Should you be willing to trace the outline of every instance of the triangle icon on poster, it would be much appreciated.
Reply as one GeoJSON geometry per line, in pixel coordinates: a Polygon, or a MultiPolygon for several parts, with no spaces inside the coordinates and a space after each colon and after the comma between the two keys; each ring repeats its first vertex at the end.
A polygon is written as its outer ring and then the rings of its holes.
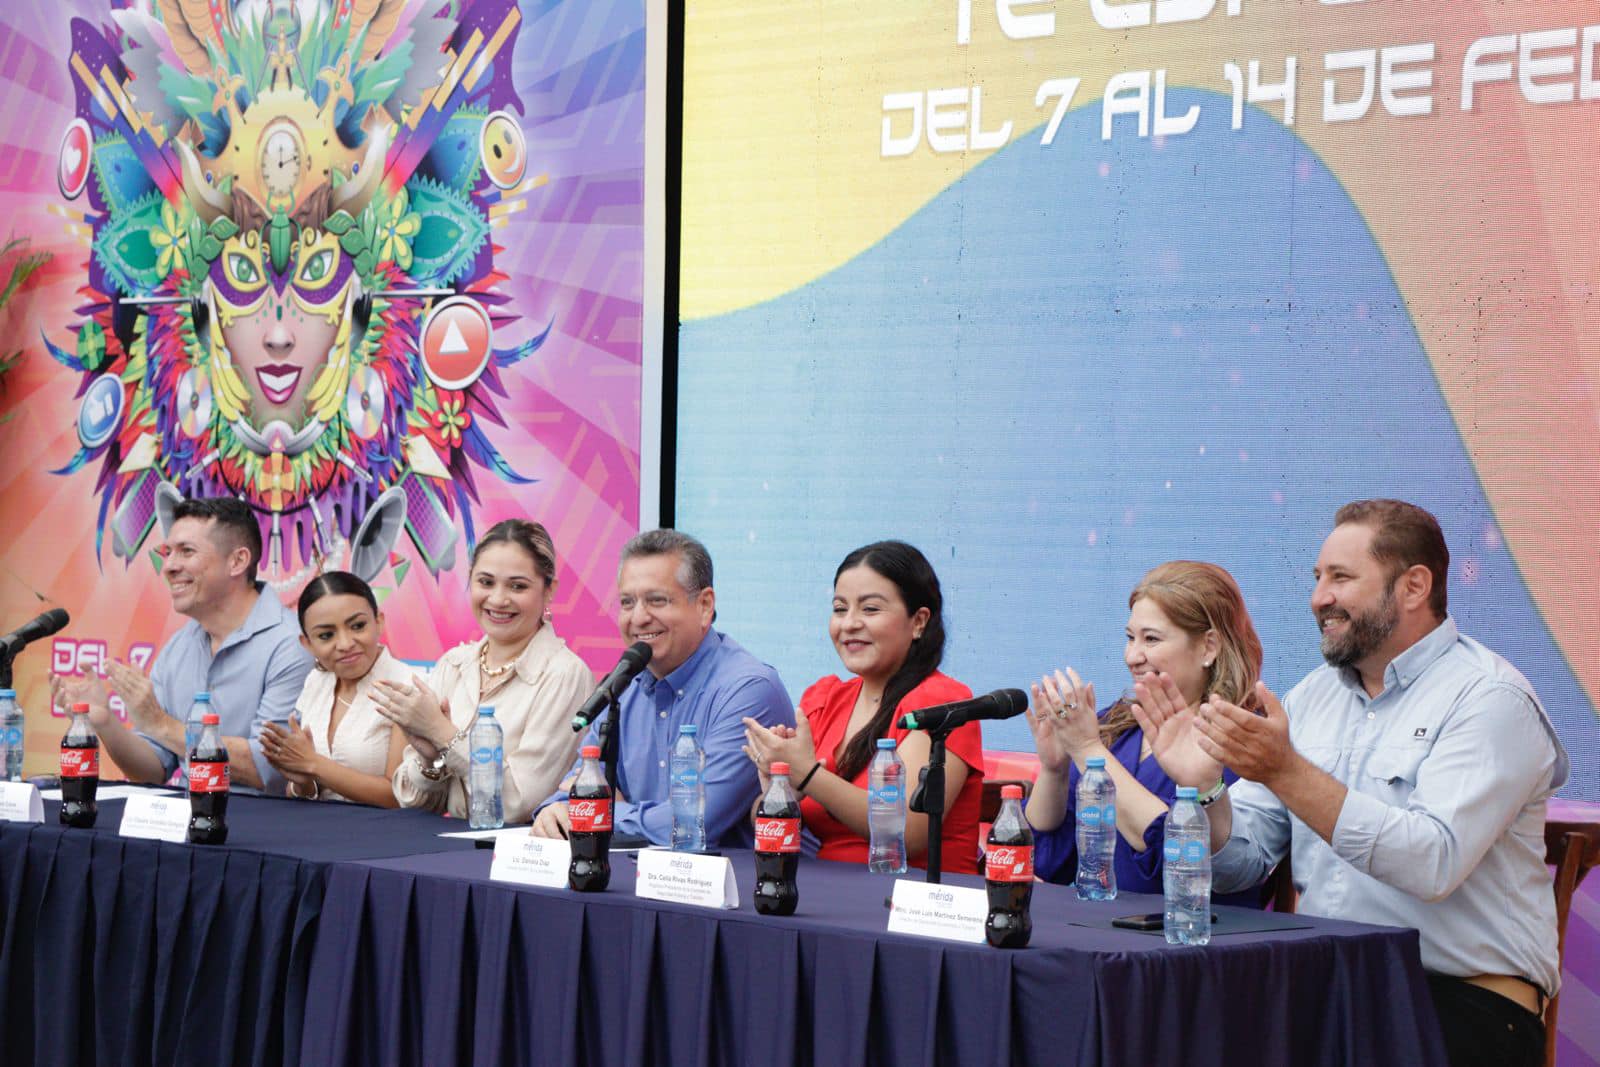
{"type": "Polygon", "coordinates": [[[453,318],[447,322],[447,330],[438,350],[440,355],[455,355],[469,353],[470,349],[457,322],[453,318]]]}

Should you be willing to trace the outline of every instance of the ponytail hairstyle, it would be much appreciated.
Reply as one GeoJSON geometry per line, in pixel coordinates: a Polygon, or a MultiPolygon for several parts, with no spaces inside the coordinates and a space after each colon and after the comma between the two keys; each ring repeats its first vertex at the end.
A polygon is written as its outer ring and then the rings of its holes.
{"type": "Polygon", "coordinates": [[[942,594],[938,578],[925,556],[915,547],[902,541],[881,541],[858,548],[845,557],[835,573],[835,584],[845,571],[864,565],[896,586],[909,616],[926,607],[930,615],[921,635],[912,641],[904,662],[888,680],[878,710],[869,724],[850,739],[839,759],[835,772],[847,781],[853,780],[871,761],[878,739],[887,734],[901,700],[940,666],[946,638],[942,613],[942,594]]]}
{"type": "MultiPolygon", "coordinates": [[[[1253,711],[1259,702],[1255,690],[1263,661],[1263,646],[1255,630],[1237,583],[1226,569],[1208,562],[1174,561],[1156,566],[1141,579],[1128,598],[1129,609],[1142,599],[1150,599],[1175,626],[1196,640],[1215,630],[1219,649],[1207,673],[1204,696],[1215,694],[1229,702],[1253,711]]],[[[1100,722],[1101,741],[1108,747],[1136,725],[1129,700],[1121,699],[1109,709],[1100,722]]]]}

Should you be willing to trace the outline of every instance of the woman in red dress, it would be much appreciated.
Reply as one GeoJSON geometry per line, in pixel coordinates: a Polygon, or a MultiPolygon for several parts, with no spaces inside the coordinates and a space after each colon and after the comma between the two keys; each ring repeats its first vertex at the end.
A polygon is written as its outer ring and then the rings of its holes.
{"type": "MultiPolygon", "coordinates": [[[[945,641],[941,591],[936,573],[921,552],[905,542],[883,541],[850,552],[836,571],[829,633],[850,679],[826,676],[807,689],[801,699],[795,728],[770,729],[746,718],[746,752],[760,770],[764,793],[771,762],[786,762],[801,798],[802,821],[820,841],[819,858],[865,863],[868,855],[867,789],[869,765],[880,737],[894,740],[912,789],[929,757],[928,734],[899,727],[902,714],[972,696],[969,688],[939,672],[945,641]]],[[[948,737],[942,842],[942,861],[948,871],[976,873],[983,770],[982,739],[978,722],[959,727],[948,737]]],[[[906,848],[912,866],[925,866],[927,815],[907,812],[906,848]]]]}

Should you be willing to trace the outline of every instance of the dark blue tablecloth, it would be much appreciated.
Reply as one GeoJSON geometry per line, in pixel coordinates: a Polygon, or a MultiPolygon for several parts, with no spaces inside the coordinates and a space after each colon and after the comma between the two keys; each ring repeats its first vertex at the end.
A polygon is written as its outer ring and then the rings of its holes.
{"type": "Polygon", "coordinates": [[[330,862],[446,850],[471,851],[471,844],[436,836],[461,824],[418,812],[389,812],[356,806],[235,796],[229,804],[229,845],[213,848],[116,837],[124,802],[103,801],[95,830],[65,829],[56,824],[59,805],[47,802],[44,825],[0,823],[0,1064],[87,1066],[297,1064],[308,972],[330,862]]]}
{"type": "Polygon", "coordinates": [[[1413,932],[1317,919],[1312,928],[1219,937],[1208,948],[1176,948],[1143,934],[1070,925],[1073,918],[1160,910],[1159,898],[1125,896],[1107,905],[1078,902],[1069,888],[1039,885],[1034,896],[1035,935],[1029,949],[1012,952],[885,933],[888,881],[855,865],[803,862],[800,913],[787,919],[761,917],[751,908],[752,856],[730,852],[740,883],[741,909],[722,912],[636,900],[631,860],[615,856],[611,891],[594,896],[489,883],[490,856],[482,851],[342,864],[330,871],[307,996],[302,1062],[310,1065],[601,1064],[739,1065],[986,1064],[1443,1064],[1443,1056],[1413,932]]]}

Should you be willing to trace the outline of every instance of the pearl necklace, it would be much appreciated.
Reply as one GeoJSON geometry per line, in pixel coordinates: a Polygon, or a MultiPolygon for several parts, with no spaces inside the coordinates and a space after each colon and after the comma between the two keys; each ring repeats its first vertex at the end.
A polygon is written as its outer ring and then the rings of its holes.
{"type": "Polygon", "coordinates": [[[515,658],[496,668],[488,667],[488,645],[486,641],[480,648],[480,652],[478,657],[480,670],[484,677],[491,679],[500,678],[515,668],[516,662],[515,658]]]}

